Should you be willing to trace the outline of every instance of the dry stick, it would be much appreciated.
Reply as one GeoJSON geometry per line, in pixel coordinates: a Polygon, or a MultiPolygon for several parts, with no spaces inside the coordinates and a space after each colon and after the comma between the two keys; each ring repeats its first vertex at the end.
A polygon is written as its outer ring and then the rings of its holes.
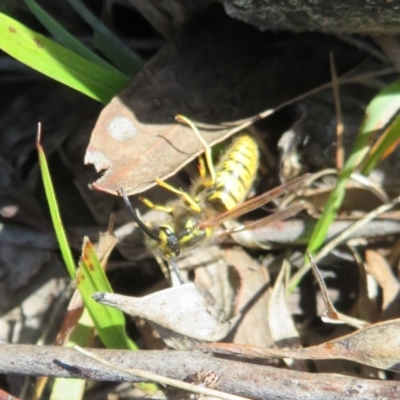
{"type": "Polygon", "coordinates": [[[363,38],[359,37],[352,36],[346,35],[335,35],[337,39],[354,47],[357,49],[367,53],[371,56],[385,63],[388,63],[388,58],[380,51],[375,47],[373,43],[366,42],[363,38]]]}
{"type": "Polygon", "coordinates": [[[344,162],[343,135],[344,127],[342,118],[340,98],[338,80],[335,67],[334,58],[333,53],[330,53],[330,63],[332,79],[332,89],[333,93],[336,116],[336,167],[340,172],[343,168],[344,162]]]}
{"type": "MultiPolygon", "coordinates": [[[[137,368],[182,380],[201,371],[215,371],[221,378],[218,384],[220,390],[256,399],[270,400],[274,399],[297,400],[358,400],[370,398],[372,393],[375,399],[387,398],[400,400],[399,382],[365,379],[333,374],[315,374],[288,370],[212,357],[193,351],[146,351],[106,350],[90,349],[93,353],[123,368],[137,368]]],[[[118,381],[139,382],[144,379],[105,366],[69,348],[27,345],[0,345],[0,373],[39,376],[43,375],[55,377],[91,379],[102,381],[118,381]]]]}
{"type": "Polygon", "coordinates": [[[219,398],[225,400],[249,400],[249,399],[242,397],[223,392],[189,383],[156,374],[149,372],[137,369],[127,369],[121,368],[108,362],[102,358],[78,346],[74,346],[75,349],[86,356],[98,361],[103,364],[117,370],[131,374],[143,379],[144,380],[149,380],[158,383],[162,385],[167,385],[175,387],[179,389],[186,390],[191,392],[219,398]]]}
{"type": "MultiPolygon", "coordinates": [[[[354,223],[325,245],[314,257],[316,263],[328,254],[337,246],[348,238],[350,234],[357,230],[360,227],[375,218],[379,215],[389,210],[395,206],[400,203],[400,195],[390,202],[379,207],[367,214],[363,217],[354,223]]],[[[304,275],[308,272],[311,266],[309,262],[306,262],[292,277],[289,286],[289,292],[293,289],[292,287],[295,283],[300,281],[304,275]]]]}
{"type": "MultiPolygon", "coordinates": [[[[363,186],[372,193],[380,200],[385,203],[390,200],[388,196],[379,186],[374,183],[368,178],[358,173],[353,172],[350,177],[351,180],[363,186]]],[[[312,183],[321,178],[328,175],[338,175],[338,170],[333,168],[328,168],[309,175],[311,176],[305,181],[305,187],[309,187],[312,183]]],[[[297,191],[285,197],[279,207],[287,207],[290,203],[294,201],[298,195],[299,191],[297,191]]]]}

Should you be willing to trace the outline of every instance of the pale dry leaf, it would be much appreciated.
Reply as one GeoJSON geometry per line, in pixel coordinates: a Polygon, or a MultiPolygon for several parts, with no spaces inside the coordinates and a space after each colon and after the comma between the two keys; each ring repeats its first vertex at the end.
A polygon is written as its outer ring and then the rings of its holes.
{"type": "MultiPolygon", "coordinates": [[[[289,271],[289,262],[288,258],[284,258],[281,269],[274,285],[270,298],[268,314],[268,318],[271,334],[276,346],[280,348],[286,347],[293,348],[297,348],[301,346],[298,332],[295,326],[291,315],[287,306],[286,297],[285,279],[289,271]]],[[[304,371],[308,371],[307,364],[302,360],[284,359],[285,363],[292,369],[304,371]]]]}
{"type": "Polygon", "coordinates": [[[325,310],[321,318],[324,322],[331,323],[342,324],[347,324],[356,328],[361,328],[370,324],[366,321],[364,321],[357,318],[351,317],[337,311],[330,300],[324,281],[310,253],[308,254],[314,275],[320,288],[322,297],[325,305],[325,310]]]}
{"type": "Polygon", "coordinates": [[[272,337],[276,345],[281,348],[284,347],[299,347],[300,344],[298,332],[295,327],[287,306],[286,299],[285,283],[285,278],[288,272],[289,262],[286,258],[283,261],[282,266],[271,293],[269,305],[269,324],[272,337]]]}
{"type": "Polygon", "coordinates": [[[400,298],[400,284],[393,272],[387,260],[375,250],[366,250],[366,267],[368,274],[374,277],[374,278],[382,289],[382,319],[387,319],[399,317],[400,313],[399,296],[400,298]]]}
{"type": "Polygon", "coordinates": [[[214,352],[229,354],[234,354],[251,357],[266,358],[276,357],[281,358],[308,359],[314,360],[343,359],[356,362],[378,368],[391,371],[400,372],[400,318],[371,325],[353,333],[325,343],[320,345],[301,349],[270,349],[247,345],[227,344],[209,344],[202,346],[214,352]]]}
{"type": "Polygon", "coordinates": [[[121,310],[132,316],[142,318],[149,322],[156,330],[164,341],[170,346],[176,348],[182,348],[188,346],[192,346],[193,342],[206,341],[218,341],[224,338],[228,334],[233,322],[221,322],[212,317],[208,311],[203,297],[196,288],[194,284],[190,283],[159,291],[159,292],[140,298],[124,296],[110,293],[97,293],[92,296],[98,302],[121,310]]]}
{"type": "Polygon", "coordinates": [[[213,245],[202,246],[192,250],[187,254],[180,258],[178,264],[180,268],[191,266],[194,270],[194,281],[197,287],[205,298],[209,312],[215,318],[222,321],[226,321],[233,316],[235,312],[234,307],[237,294],[237,287],[239,284],[236,270],[231,266],[229,266],[223,251],[219,246],[213,245]]]}
{"type": "Polygon", "coordinates": [[[237,247],[224,250],[226,262],[237,271],[239,281],[238,284],[238,290],[235,305],[236,314],[241,315],[240,319],[230,333],[228,339],[236,343],[247,343],[256,344],[262,346],[269,346],[273,344],[268,322],[268,313],[270,278],[267,270],[258,263],[241,248],[237,247]]]}
{"type": "Polygon", "coordinates": [[[113,233],[106,231],[108,232],[100,232],[99,237],[98,243],[96,245],[96,254],[98,258],[101,262],[103,268],[105,268],[107,264],[109,256],[116,245],[118,241],[117,237],[113,233]]]}
{"type": "Polygon", "coordinates": [[[373,322],[378,322],[378,286],[376,280],[371,275],[367,274],[365,263],[359,252],[358,241],[354,244],[353,240],[348,240],[347,245],[352,252],[355,260],[358,266],[359,273],[359,277],[357,302],[355,306],[357,314],[361,319],[373,322]]]}

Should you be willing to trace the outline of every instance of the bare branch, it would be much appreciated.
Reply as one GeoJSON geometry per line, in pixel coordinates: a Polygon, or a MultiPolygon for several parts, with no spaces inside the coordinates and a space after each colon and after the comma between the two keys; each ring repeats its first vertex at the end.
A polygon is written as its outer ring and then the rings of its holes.
{"type": "MultiPolygon", "coordinates": [[[[383,398],[400,399],[400,393],[397,389],[399,382],[369,380],[329,374],[313,374],[282,369],[213,357],[197,351],[144,351],[102,350],[94,349],[90,351],[121,368],[140,369],[173,378],[182,380],[201,371],[215,371],[221,378],[216,389],[242,396],[258,399],[281,399],[292,400],[303,399],[324,400],[357,399],[366,398],[367,393],[373,394],[374,398],[383,398]]],[[[83,355],[72,349],[58,347],[26,345],[0,345],[0,373],[72,378],[76,377],[88,379],[108,381],[126,381],[137,382],[141,379],[113,369],[83,355]]]]}

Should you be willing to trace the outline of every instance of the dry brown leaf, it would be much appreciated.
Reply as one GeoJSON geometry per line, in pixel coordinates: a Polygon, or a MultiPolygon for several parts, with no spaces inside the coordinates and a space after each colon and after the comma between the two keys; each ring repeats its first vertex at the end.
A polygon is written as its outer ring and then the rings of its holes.
{"type": "Polygon", "coordinates": [[[178,260],[178,265],[180,269],[189,267],[194,268],[194,281],[197,287],[206,299],[208,310],[215,319],[226,321],[233,316],[235,312],[234,307],[239,283],[237,273],[233,267],[229,265],[223,251],[219,246],[214,245],[210,245],[205,247],[203,246],[194,249],[188,254],[178,260]]]}
{"type": "Polygon", "coordinates": [[[0,400],[21,400],[18,396],[18,398],[12,395],[11,394],[0,389],[0,400]]]}
{"type": "Polygon", "coordinates": [[[382,302],[382,319],[389,319],[399,317],[400,313],[400,306],[398,301],[400,296],[400,284],[393,272],[387,260],[377,252],[373,250],[366,250],[365,256],[366,258],[366,267],[368,274],[375,278],[382,290],[383,297],[382,302]]]}
{"type": "Polygon", "coordinates": [[[378,286],[376,281],[370,276],[367,273],[364,261],[359,252],[357,238],[354,246],[352,240],[347,241],[347,245],[352,252],[355,260],[358,266],[359,275],[358,292],[357,301],[353,308],[356,314],[362,319],[373,323],[379,321],[378,316],[378,286]]]}
{"type": "Polygon", "coordinates": [[[307,254],[310,260],[313,272],[321,291],[322,296],[325,306],[325,310],[321,318],[324,322],[331,323],[343,323],[347,324],[356,328],[361,328],[370,324],[366,321],[365,321],[352,317],[348,316],[337,311],[330,300],[328,294],[328,292],[322,277],[310,253],[307,254]]]}
{"type": "Polygon", "coordinates": [[[196,288],[194,284],[190,283],[163,290],[141,298],[123,296],[110,293],[96,293],[92,297],[101,304],[108,305],[121,310],[132,316],[142,318],[149,322],[157,331],[161,337],[169,346],[182,349],[187,346],[192,346],[194,342],[203,341],[218,341],[224,338],[227,334],[232,326],[233,322],[221,322],[212,317],[208,311],[203,297],[196,288]]]}
{"type": "MultiPolygon", "coordinates": [[[[289,271],[289,262],[286,257],[283,261],[281,270],[277,278],[272,291],[269,304],[268,319],[272,337],[277,347],[281,348],[284,347],[296,348],[301,346],[298,332],[295,326],[291,315],[287,306],[286,297],[285,279],[289,271]]],[[[308,371],[306,363],[302,360],[284,359],[285,363],[292,369],[304,371],[308,371]]]]}
{"type": "Polygon", "coordinates": [[[204,347],[214,352],[229,354],[234,354],[252,357],[265,358],[275,357],[282,358],[307,359],[317,360],[336,359],[343,359],[356,362],[377,368],[399,372],[400,370],[400,319],[393,320],[374,324],[353,333],[325,343],[320,345],[301,349],[269,349],[246,345],[226,344],[212,344],[204,345],[204,347]]]}
{"type": "Polygon", "coordinates": [[[269,291],[270,280],[268,272],[242,249],[237,247],[232,249],[225,250],[225,256],[227,263],[237,271],[240,281],[235,305],[236,313],[241,315],[240,319],[229,335],[229,339],[237,343],[248,343],[257,344],[261,346],[268,346],[272,344],[271,335],[268,322],[268,305],[270,296],[269,291]]]}
{"type": "MultiPolygon", "coordinates": [[[[140,122],[132,110],[135,106],[127,106],[128,99],[131,95],[132,87],[128,88],[110,102],[102,112],[93,131],[90,143],[85,156],[85,164],[91,163],[95,165],[97,171],[106,170],[102,178],[92,185],[96,189],[116,195],[122,186],[126,193],[130,195],[141,192],[155,185],[155,177],[165,179],[176,173],[183,166],[198,156],[203,151],[203,147],[191,129],[178,123],[153,124],[140,122]]],[[[215,144],[218,140],[223,140],[226,136],[227,129],[212,133],[202,132],[205,140],[211,145],[215,144]]]]}

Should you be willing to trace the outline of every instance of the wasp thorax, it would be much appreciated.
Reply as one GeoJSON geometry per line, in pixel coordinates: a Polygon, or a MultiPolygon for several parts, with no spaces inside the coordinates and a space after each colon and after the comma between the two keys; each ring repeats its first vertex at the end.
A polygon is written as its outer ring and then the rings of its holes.
{"type": "Polygon", "coordinates": [[[174,209],[173,219],[174,223],[174,230],[182,249],[190,248],[194,247],[199,244],[205,239],[206,235],[204,229],[200,228],[199,224],[203,217],[203,213],[196,212],[187,207],[181,207],[179,206],[174,209]]]}

